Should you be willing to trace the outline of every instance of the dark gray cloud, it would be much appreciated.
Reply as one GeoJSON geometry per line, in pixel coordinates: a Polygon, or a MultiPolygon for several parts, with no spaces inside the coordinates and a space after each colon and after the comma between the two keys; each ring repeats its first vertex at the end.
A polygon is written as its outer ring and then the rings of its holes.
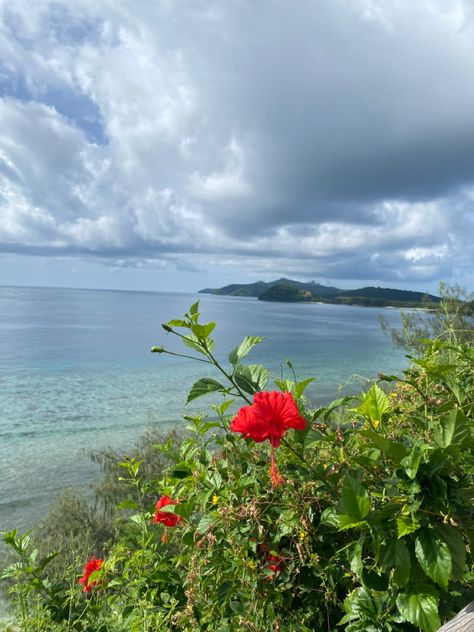
{"type": "Polygon", "coordinates": [[[272,274],[272,269],[305,277],[420,282],[460,276],[470,280],[474,178],[474,27],[471,4],[460,0],[331,0],[291,2],[284,0],[213,2],[201,0],[132,3],[125,0],[28,3],[24,0],[0,0],[0,86],[5,97],[0,103],[0,251],[51,256],[78,256],[136,266],[159,265],[198,269],[247,266],[257,274],[272,274]]]}

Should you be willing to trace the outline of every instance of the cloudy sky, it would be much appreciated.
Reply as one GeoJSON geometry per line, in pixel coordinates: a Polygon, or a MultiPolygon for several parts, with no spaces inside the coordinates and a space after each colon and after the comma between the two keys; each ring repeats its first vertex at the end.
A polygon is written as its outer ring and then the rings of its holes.
{"type": "Polygon", "coordinates": [[[239,281],[269,280],[282,275],[351,287],[371,284],[435,290],[440,280],[457,281],[474,291],[474,4],[467,0],[124,0],[0,0],[0,284],[187,290],[239,281]]]}

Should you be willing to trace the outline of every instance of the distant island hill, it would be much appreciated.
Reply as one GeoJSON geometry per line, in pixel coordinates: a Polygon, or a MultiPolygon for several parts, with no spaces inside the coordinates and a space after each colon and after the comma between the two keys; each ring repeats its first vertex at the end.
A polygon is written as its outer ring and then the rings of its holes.
{"type": "Polygon", "coordinates": [[[282,278],[268,283],[261,281],[248,284],[233,284],[218,288],[206,288],[199,291],[201,293],[230,296],[253,297],[263,301],[310,303],[314,302],[348,305],[356,305],[374,307],[408,307],[428,309],[433,308],[441,301],[440,297],[425,293],[413,291],[375,287],[364,287],[359,289],[345,290],[338,288],[319,284],[314,281],[303,282],[282,278]]]}

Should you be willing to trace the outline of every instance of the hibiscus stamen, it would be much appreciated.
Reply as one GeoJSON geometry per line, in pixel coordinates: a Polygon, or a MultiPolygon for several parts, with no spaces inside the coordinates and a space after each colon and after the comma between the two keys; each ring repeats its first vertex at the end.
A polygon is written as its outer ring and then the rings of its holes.
{"type": "Polygon", "coordinates": [[[274,447],[275,446],[271,445],[271,463],[270,472],[271,476],[272,484],[275,488],[285,481],[281,476],[276,466],[275,459],[274,447]]]}

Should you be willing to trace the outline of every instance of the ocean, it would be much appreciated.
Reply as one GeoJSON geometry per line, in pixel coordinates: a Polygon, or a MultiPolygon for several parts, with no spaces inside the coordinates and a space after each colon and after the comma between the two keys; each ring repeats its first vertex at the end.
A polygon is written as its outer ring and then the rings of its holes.
{"type": "MultiPolygon", "coordinates": [[[[181,350],[175,337],[162,331],[161,323],[181,316],[198,297],[201,302],[202,322],[216,321],[216,355],[224,362],[228,353],[246,335],[262,335],[267,338],[253,350],[247,361],[266,364],[273,377],[290,376],[285,361],[290,359],[299,378],[317,377],[306,393],[315,404],[323,404],[341,395],[340,385],[345,385],[343,393],[354,392],[380,371],[395,372],[407,367],[407,360],[381,330],[378,319],[380,313],[393,325],[399,324],[399,310],[317,304],[290,304],[261,302],[255,299],[194,294],[45,288],[0,287],[0,531],[14,527],[29,528],[44,515],[53,498],[69,485],[87,490],[98,471],[88,458],[89,451],[110,448],[125,450],[134,444],[147,427],[158,425],[164,428],[183,427],[187,392],[197,378],[217,376],[204,365],[179,358],[149,353],[152,345],[162,345],[175,351],[181,350]]],[[[192,411],[209,411],[209,406],[204,398],[193,402],[192,411]]]]}

